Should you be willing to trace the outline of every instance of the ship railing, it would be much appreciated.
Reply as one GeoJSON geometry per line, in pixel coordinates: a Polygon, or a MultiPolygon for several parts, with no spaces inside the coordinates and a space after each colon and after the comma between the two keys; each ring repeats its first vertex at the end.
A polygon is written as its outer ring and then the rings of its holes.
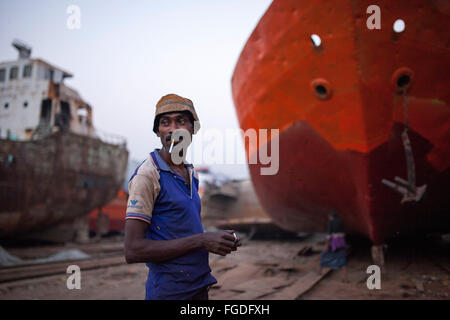
{"type": "Polygon", "coordinates": [[[127,142],[125,137],[117,134],[107,132],[96,128],[95,131],[95,137],[107,143],[120,146],[122,147],[126,147],[126,142],[127,142]]]}

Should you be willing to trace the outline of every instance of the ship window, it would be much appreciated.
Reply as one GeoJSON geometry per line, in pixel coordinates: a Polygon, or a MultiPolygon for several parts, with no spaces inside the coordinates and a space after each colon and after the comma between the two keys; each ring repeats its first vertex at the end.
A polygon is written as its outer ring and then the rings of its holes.
{"type": "Polygon", "coordinates": [[[319,47],[321,44],[321,38],[316,34],[312,34],[311,36],[311,40],[314,46],[315,47],[319,47]]]}
{"type": "Polygon", "coordinates": [[[61,113],[64,114],[69,120],[71,117],[70,105],[69,103],[64,101],[60,101],[61,113]]]}
{"type": "Polygon", "coordinates": [[[315,87],[316,93],[320,96],[326,96],[327,94],[327,89],[322,85],[318,85],[315,87]]]}
{"type": "Polygon", "coordinates": [[[322,100],[326,100],[330,98],[331,98],[332,92],[332,88],[330,84],[327,80],[320,78],[313,80],[311,84],[315,94],[318,99],[322,100]]]}
{"type": "Polygon", "coordinates": [[[60,101],[60,111],[59,113],[55,115],[55,125],[59,127],[62,131],[65,131],[70,128],[70,121],[71,117],[70,108],[70,104],[64,101],[60,101]]]}
{"type": "Polygon", "coordinates": [[[399,19],[394,22],[393,29],[396,33],[400,33],[404,31],[405,29],[405,22],[401,19],[399,19]]]}
{"type": "Polygon", "coordinates": [[[403,88],[408,86],[410,82],[411,81],[410,76],[405,74],[400,76],[397,81],[397,85],[399,88],[403,88]]]}
{"type": "Polygon", "coordinates": [[[53,70],[45,67],[46,66],[40,66],[38,73],[39,75],[39,79],[50,80],[52,80],[53,76],[53,70]]]}
{"type": "Polygon", "coordinates": [[[18,77],[18,66],[15,66],[10,69],[9,79],[11,80],[19,78],[18,77]]]}
{"type": "Polygon", "coordinates": [[[0,82],[4,82],[6,77],[6,69],[2,68],[4,69],[0,69],[0,82]]]}
{"type": "Polygon", "coordinates": [[[8,109],[9,105],[9,103],[5,103],[4,106],[5,109],[8,109]]]}
{"type": "Polygon", "coordinates": [[[48,69],[46,77],[46,79],[50,79],[48,80],[53,81],[54,74],[54,70],[50,69],[48,69]]]}
{"type": "Polygon", "coordinates": [[[28,104],[28,103],[26,100],[23,104],[23,107],[26,108],[27,108],[28,104]]]}
{"type": "Polygon", "coordinates": [[[30,64],[26,65],[25,64],[23,71],[23,78],[26,78],[31,77],[32,71],[32,65],[30,64]]]}
{"type": "Polygon", "coordinates": [[[52,100],[50,99],[46,99],[41,101],[41,108],[40,121],[46,123],[48,123],[50,120],[51,116],[52,104],[52,100]]]}

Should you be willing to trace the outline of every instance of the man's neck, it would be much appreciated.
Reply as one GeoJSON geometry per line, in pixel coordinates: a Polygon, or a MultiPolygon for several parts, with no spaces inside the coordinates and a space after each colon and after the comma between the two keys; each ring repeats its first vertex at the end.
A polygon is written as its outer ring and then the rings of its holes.
{"type": "Polygon", "coordinates": [[[171,157],[171,155],[165,147],[162,147],[159,151],[159,153],[160,155],[167,164],[169,167],[173,167],[181,169],[185,167],[184,163],[182,163],[178,165],[173,163],[171,157]]]}

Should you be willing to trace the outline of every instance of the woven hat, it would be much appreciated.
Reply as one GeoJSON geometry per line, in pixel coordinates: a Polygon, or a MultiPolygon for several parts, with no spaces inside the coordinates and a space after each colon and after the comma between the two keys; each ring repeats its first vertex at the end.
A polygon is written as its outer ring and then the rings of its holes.
{"type": "Polygon", "coordinates": [[[193,104],[191,100],[180,96],[175,94],[169,94],[162,97],[158,102],[156,107],[153,130],[156,134],[158,129],[159,123],[156,122],[158,116],[165,113],[173,112],[177,112],[188,111],[192,116],[194,120],[197,124],[194,128],[194,135],[200,128],[200,123],[193,104]]]}

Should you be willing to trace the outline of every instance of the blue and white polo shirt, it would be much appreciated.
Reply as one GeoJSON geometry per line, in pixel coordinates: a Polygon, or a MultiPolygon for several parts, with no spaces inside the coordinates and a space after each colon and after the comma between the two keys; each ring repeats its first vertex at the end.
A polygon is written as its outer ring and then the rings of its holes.
{"type": "MultiPolygon", "coordinates": [[[[138,166],[129,182],[129,196],[126,219],[138,219],[148,223],[146,238],[154,240],[168,240],[185,237],[204,232],[200,217],[201,205],[198,193],[199,181],[192,164],[185,164],[189,171],[190,185],[179,175],[171,169],[159,154],[159,149],[155,149],[145,161],[138,166]]],[[[188,299],[206,286],[207,286],[218,282],[211,274],[211,270],[209,266],[209,252],[204,249],[195,249],[183,255],[168,261],[157,263],[147,263],[149,271],[146,287],[146,299],[188,299]]]]}

